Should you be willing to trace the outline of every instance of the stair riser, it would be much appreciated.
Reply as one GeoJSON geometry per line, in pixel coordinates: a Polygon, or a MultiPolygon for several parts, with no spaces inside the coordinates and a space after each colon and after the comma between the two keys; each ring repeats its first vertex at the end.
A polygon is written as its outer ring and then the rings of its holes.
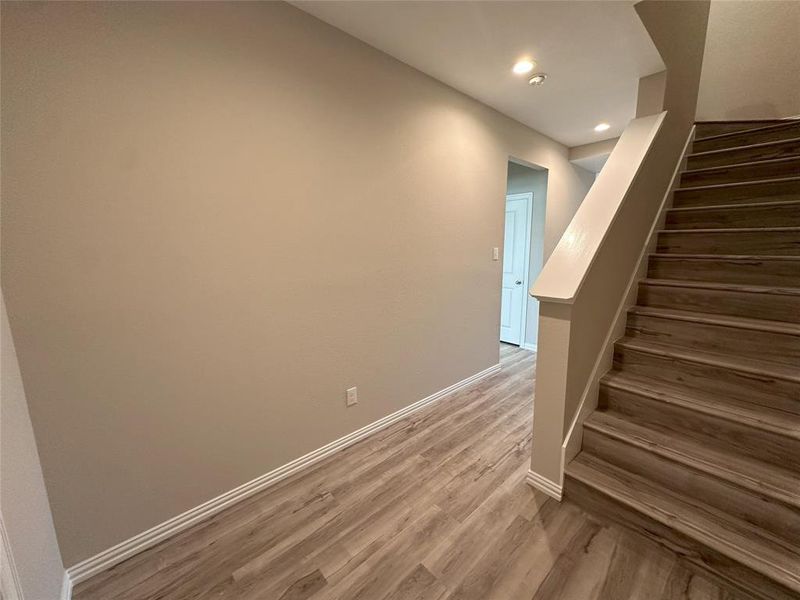
{"type": "Polygon", "coordinates": [[[800,155],[800,140],[796,139],[773,143],[761,146],[745,147],[688,156],[687,161],[687,169],[691,170],[717,166],[725,166],[739,163],[790,157],[800,155]]]}
{"type": "Polygon", "coordinates": [[[699,141],[703,138],[734,132],[744,132],[772,125],[781,124],[784,120],[772,119],[765,120],[735,121],[714,121],[696,122],[695,139],[699,141]]]}
{"type": "Polygon", "coordinates": [[[781,181],[754,183],[749,183],[744,185],[728,186],[720,188],[675,190],[673,197],[673,207],[684,207],[722,205],[739,203],[768,202],[783,200],[795,200],[800,199],[800,180],[793,180],[789,181],[781,181]]]}
{"type": "Polygon", "coordinates": [[[743,131],[736,134],[720,138],[704,140],[699,139],[693,143],[692,149],[692,153],[703,152],[714,150],[731,148],[748,145],[800,137],[800,125],[797,123],[789,123],[777,127],[773,127],[768,129],[743,131]]]}
{"type": "Polygon", "coordinates": [[[635,314],[629,314],[626,335],[632,338],[660,343],[665,343],[692,349],[733,354],[794,366],[800,364],[800,336],[686,321],[635,314]]]}
{"type": "Polygon", "coordinates": [[[694,390],[710,393],[779,410],[800,414],[800,383],[773,378],[768,376],[742,372],[717,366],[676,359],[622,347],[618,345],[615,350],[614,359],[614,367],[629,374],[643,376],[653,380],[683,387],[689,391],[694,390]]]}
{"type": "Polygon", "coordinates": [[[796,600],[796,594],[770,579],[740,563],[732,560],[704,544],[683,534],[605,494],[600,490],[593,488],[574,478],[567,471],[565,478],[565,496],[588,511],[636,532],[672,550],[682,556],[687,563],[702,573],[711,573],[735,587],[761,600],[796,600]]]}
{"type": "Polygon", "coordinates": [[[745,488],[731,484],[660,456],[636,445],[629,444],[589,428],[583,428],[583,450],[616,466],[649,479],[669,489],[680,489],[686,496],[701,499],[706,503],[756,526],[761,527],[778,537],[795,542],[800,539],[800,520],[797,513],[792,508],[770,498],[756,494],[745,488]]]}
{"type": "Polygon", "coordinates": [[[800,226],[800,203],[783,205],[763,205],[748,207],[713,208],[694,210],[671,210],[667,212],[665,229],[695,229],[771,227],[795,227],[800,226]]]}
{"type": "Polygon", "coordinates": [[[638,305],[702,312],[759,319],[791,322],[800,323],[800,297],[791,295],[765,294],[723,290],[695,289],[656,285],[649,285],[642,283],[639,288],[638,305]]]}
{"type": "Polygon", "coordinates": [[[794,158],[787,160],[773,161],[748,165],[728,166],[711,170],[693,171],[684,172],[681,177],[681,187],[689,187],[746,181],[755,181],[773,178],[797,176],[800,171],[800,158],[794,158]]]}
{"type": "Polygon", "coordinates": [[[656,257],[651,255],[648,266],[648,277],[656,279],[675,279],[680,280],[787,287],[800,287],[800,261],[785,260],[682,258],[656,257]]]}
{"type": "Polygon", "coordinates": [[[600,405],[618,414],[633,418],[638,422],[672,430],[690,436],[707,445],[731,449],[740,454],[757,458],[781,466],[797,469],[800,465],[800,442],[792,438],[774,433],[741,425],[737,423],[659,401],[624,390],[613,388],[603,385],[600,394],[600,405]]]}
{"type": "Polygon", "coordinates": [[[733,231],[729,232],[683,231],[667,231],[658,232],[657,253],[698,254],[754,255],[767,255],[796,256],[800,255],[800,231],[733,231]]]}

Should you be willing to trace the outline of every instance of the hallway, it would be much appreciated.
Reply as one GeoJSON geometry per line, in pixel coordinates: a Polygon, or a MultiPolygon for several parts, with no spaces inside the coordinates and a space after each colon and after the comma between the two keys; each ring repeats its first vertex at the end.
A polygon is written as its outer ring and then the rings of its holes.
{"type": "Polygon", "coordinates": [[[75,600],[122,600],[211,598],[313,600],[487,599],[683,599],[700,600],[731,598],[705,579],[693,576],[667,553],[616,528],[603,527],[569,502],[556,503],[523,482],[528,468],[535,354],[505,344],[501,350],[502,371],[457,393],[272,488],[76,587],[75,600]]]}

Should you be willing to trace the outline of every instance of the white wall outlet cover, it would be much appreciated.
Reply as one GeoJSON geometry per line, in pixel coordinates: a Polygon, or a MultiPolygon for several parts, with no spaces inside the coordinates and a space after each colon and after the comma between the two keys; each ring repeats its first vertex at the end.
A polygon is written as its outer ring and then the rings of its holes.
{"type": "Polygon", "coordinates": [[[498,261],[499,259],[499,248],[497,247],[493,247],[492,253],[492,257],[494,261],[498,261]]]}
{"type": "Polygon", "coordinates": [[[357,387],[353,387],[346,390],[346,406],[350,407],[358,403],[357,391],[357,387]]]}

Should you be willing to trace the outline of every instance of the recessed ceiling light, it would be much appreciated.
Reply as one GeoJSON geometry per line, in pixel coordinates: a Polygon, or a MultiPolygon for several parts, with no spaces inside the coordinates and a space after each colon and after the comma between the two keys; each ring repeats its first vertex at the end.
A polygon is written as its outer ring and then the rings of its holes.
{"type": "Polygon", "coordinates": [[[529,84],[535,86],[540,86],[544,83],[548,76],[544,73],[538,73],[534,75],[529,79],[529,84]]]}
{"type": "Polygon", "coordinates": [[[608,130],[611,126],[607,123],[601,123],[597,125],[594,129],[596,132],[600,132],[608,130]]]}
{"type": "Polygon", "coordinates": [[[528,73],[534,69],[535,63],[530,60],[524,59],[517,62],[513,67],[513,72],[516,74],[524,74],[528,73]]]}

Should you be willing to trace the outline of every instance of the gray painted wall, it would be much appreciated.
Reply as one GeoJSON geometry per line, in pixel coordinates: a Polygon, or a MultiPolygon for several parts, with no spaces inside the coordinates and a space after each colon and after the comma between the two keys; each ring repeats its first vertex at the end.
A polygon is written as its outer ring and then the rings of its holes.
{"type": "Polygon", "coordinates": [[[544,252],[554,247],[590,184],[568,160],[568,149],[285,3],[52,3],[2,3],[3,285],[62,556],[69,566],[498,362],[501,263],[491,260],[492,247],[502,246],[507,161],[510,155],[549,169],[544,252]],[[359,406],[345,409],[345,388],[359,386],[359,406]]]}

